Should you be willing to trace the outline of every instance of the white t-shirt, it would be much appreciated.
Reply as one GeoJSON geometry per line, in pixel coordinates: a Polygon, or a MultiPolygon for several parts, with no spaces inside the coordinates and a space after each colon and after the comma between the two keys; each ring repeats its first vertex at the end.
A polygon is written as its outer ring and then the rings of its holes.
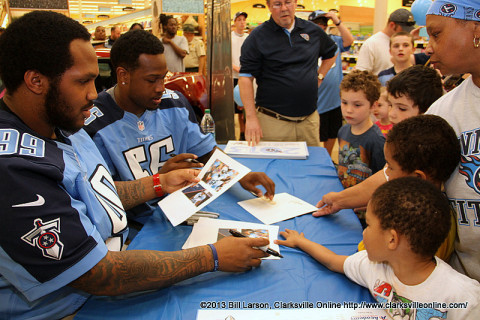
{"type": "Polygon", "coordinates": [[[480,88],[474,84],[470,76],[462,84],[439,99],[428,109],[427,113],[438,115],[445,119],[454,129],[460,142],[462,159],[459,165],[445,185],[447,195],[457,214],[457,228],[458,236],[455,243],[455,250],[450,261],[451,266],[460,272],[480,281],[480,183],[479,178],[480,158],[480,88]]]}
{"type": "Polygon", "coordinates": [[[392,268],[386,263],[377,263],[369,260],[365,249],[347,258],[344,264],[344,271],[348,278],[360,285],[366,287],[378,302],[394,304],[389,306],[385,305],[385,309],[392,319],[448,319],[478,319],[471,316],[477,312],[480,298],[480,285],[477,281],[460,274],[439,258],[435,257],[436,263],[435,269],[425,281],[420,284],[412,286],[403,284],[395,275],[392,268]],[[452,303],[467,303],[465,308],[455,308],[448,305],[452,303]],[[410,302],[421,303],[427,303],[427,305],[420,306],[415,304],[408,306],[410,302]]]}
{"type": "MultiPolygon", "coordinates": [[[[172,72],[185,72],[185,67],[183,62],[183,58],[179,57],[175,52],[171,45],[168,44],[164,44],[164,52],[168,70],[172,72]]],[[[174,35],[176,36],[170,40],[173,42],[179,47],[184,50],[188,53],[189,52],[189,48],[187,39],[183,36],[174,35]]]]}
{"type": "Polygon", "coordinates": [[[389,51],[390,47],[390,37],[386,34],[381,31],[376,33],[366,40],[361,47],[358,56],[356,65],[356,69],[361,70],[367,70],[372,72],[373,74],[378,75],[380,72],[393,66],[393,64],[391,61],[391,56],[389,51]]]}
{"type": "MultiPolygon", "coordinates": [[[[232,45],[232,64],[240,67],[240,62],[241,48],[243,44],[243,43],[248,36],[248,33],[245,33],[242,35],[237,34],[235,31],[232,31],[231,39],[232,45]]],[[[238,72],[233,71],[233,78],[238,79],[239,75],[238,72]]]]}

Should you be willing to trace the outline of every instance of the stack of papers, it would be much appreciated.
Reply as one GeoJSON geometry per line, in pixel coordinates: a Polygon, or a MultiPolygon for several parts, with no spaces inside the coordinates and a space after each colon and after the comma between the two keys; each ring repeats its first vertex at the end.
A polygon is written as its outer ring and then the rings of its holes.
{"type": "MultiPolygon", "coordinates": [[[[213,243],[225,237],[231,236],[228,229],[234,229],[243,234],[253,238],[260,237],[268,238],[270,242],[268,247],[280,253],[279,246],[273,242],[278,238],[279,226],[275,226],[229,220],[215,219],[202,217],[194,225],[191,233],[182,248],[182,249],[186,249],[213,243]]],[[[271,255],[262,259],[281,259],[271,255]]]]}
{"type": "Polygon", "coordinates": [[[257,146],[248,146],[248,141],[235,141],[229,140],[224,151],[233,157],[242,158],[263,158],[286,159],[307,159],[309,154],[306,142],[273,142],[261,141],[257,146]]]}
{"type": "Polygon", "coordinates": [[[267,225],[292,218],[297,216],[316,211],[318,208],[302,200],[287,193],[275,194],[273,201],[264,200],[263,198],[257,198],[238,202],[238,204],[255,217],[267,225]]]}
{"type": "Polygon", "coordinates": [[[161,200],[158,204],[174,227],[176,226],[207,205],[227,190],[248,173],[250,169],[244,166],[221,151],[217,149],[203,168],[198,176],[201,180],[198,184],[194,184],[178,190],[161,200]]]}

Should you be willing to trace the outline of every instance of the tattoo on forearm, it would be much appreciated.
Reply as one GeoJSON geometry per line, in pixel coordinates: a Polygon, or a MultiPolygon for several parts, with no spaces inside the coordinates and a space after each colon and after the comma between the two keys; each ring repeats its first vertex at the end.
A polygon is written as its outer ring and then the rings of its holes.
{"type": "Polygon", "coordinates": [[[146,193],[144,185],[142,184],[140,180],[133,180],[135,181],[118,182],[120,181],[115,182],[115,183],[120,200],[121,200],[125,210],[127,210],[147,201],[146,197],[146,193]]]}
{"type": "Polygon", "coordinates": [[[96,295],[116,295],[139,291],[162,288],[211,270],[213,267],[213,261],[205,251],[210,249],[207,247],[197,247],[191,249],[173,252],[165,252],[141,250],[137,250],[118,252],[111,252],[93,268],[78,279],[71,283],[71,286],[96,295]]]}

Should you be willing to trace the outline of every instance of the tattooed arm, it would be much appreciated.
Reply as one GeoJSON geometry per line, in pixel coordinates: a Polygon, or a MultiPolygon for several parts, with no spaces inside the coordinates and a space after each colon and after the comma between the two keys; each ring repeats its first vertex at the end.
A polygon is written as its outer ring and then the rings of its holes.
{"type": "MultiPolygon", "coordinates": [[[[213,270],[214,266],[212,250],[207,245],[185,250],[173,252],[164,252],[148,250],[137,250],[114,252],[110,252],[92,269],[70,284],[73,287],[95,295],[117,295],[146,290],[162,288],[206,272],[213,270]]],[[[219,270],[231,272],[243,272],[260,265],[260,258],[268,255],[262,251],[253,247],[259,247],[268,244],[268,240],[263,238],[239,238],[227,237],[214,244],[218,252],[219,264],[219,270]]]]}
{"type": "MultiPolygon", "coordinates": [[[[116,181],[115,184],[120,200],[121,200],[125,210],[130,209],[138,205],[157,197],[154,189],[154,185],[152,176],[142,178],[132,181],[116,181]]],[[[162,188],[165,193],[171,193],[193,182],[198,182],[199,180],[197,177],[199,170],[189,169],[180,169],[159,175],[162,188]]]]}

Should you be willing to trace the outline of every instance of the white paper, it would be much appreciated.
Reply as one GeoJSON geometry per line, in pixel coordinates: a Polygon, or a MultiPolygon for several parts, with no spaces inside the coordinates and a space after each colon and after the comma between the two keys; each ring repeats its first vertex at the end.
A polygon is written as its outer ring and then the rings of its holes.
{"type": "Polygon", "coordinates": [[[158,204],[174,227],[176,226],[207,205],[227,190],[247,174],[251,170],[217,149],[203,168],[198,176],[201,180],[197,185],[193,184],[182,189],[178,190],[161,200],[158,204]]]}
{"type": "MultiPolygon", "coordinates": [[[[275,226],[237,221],[217,219],[213,219],[201,217],[193,227],[192,232],[183,246],[182,249],[186,249],[204,245],[214,243],[221,239],[224,236],[231,236],[227,229],[236,229],[237,231],[250,237],[264,237],[269,239],[270,243],[268,247],[278,252],[280,252],[279,246],[273,242],[278,238],[279,226],[275,226]]],[[[271,255],[263,259],[281,259],[271,255]]]]}
{"type": "Polygon", "coordinates": [[[258,198],[251,199],[238,202],[238,204],[255,217],[267,225],[292,218],[301,215],[318,210],[316,207],[302,200],[287,193],[281,193],[274,196],[273,202],[268,201],[258,198]]]}
{"type": "Polygon", "coordinates": [[[305,141],[287,142],[275,142],[261,141],[257,146],[248,146],[248,141],[234,141],[230,140],[225,148],[225,152],[233,157],[242,158],[265,158],[288,159],[305,159],[309,156],[307,145],[305,141]]]}

